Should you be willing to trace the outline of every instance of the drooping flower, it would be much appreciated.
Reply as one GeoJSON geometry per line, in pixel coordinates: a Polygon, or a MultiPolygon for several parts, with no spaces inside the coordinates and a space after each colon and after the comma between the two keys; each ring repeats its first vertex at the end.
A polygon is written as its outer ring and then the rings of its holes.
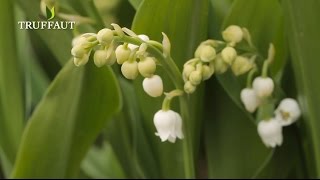
{"type": "Polygon", "coordinates": [[[116,48],[115,53],[117,61],[118,64],[122,64],[129,59],[131,51],[128,47],[125,47],[124,45],[120,45],[116,48]]]}
{"type": "Polygon", "coordinates": [[[156,75],[154,75],[149,78],[145,78],[143,81],[143,88],[144,90],[149,96],[154,97],[158,97],[162,95],[163,91],[163,82],[160,76],[156,75]]]}
{"type": "Polygon", "coordinates": [[[176,140],[176,138],[183,139],[184,137],[182,130],[182,120],[181,116],[177,113],[171,110],[163,111],[165,110],[159,110],[154,116],[154,124],[157,130],[157,132],[155,134],[160,137],[161,141],[163,142],[168,140],[169,142],[174,143],[176,140]]]}
{"type": "Polygon", "coordinates": [[[105,46],[111,43],[114,37],[113,32],[111,29],[106,28],[101,30],[97,33],[97,39],[101,45],[105,46]]]}
{"type": "Polygon", "coordinates": [[[269,120],[263,120],[259,122],[257,130],[258,130],[258,133],[263,142],[267,147],[271,147],[274,148],[277,146],[281,146],[283,141],[282,129],[282,125],[279,122],[279,121],[273,118],[269,120]]]}
{"type": "Polygon", "coordinates": [[[298,104],[296,100],[291,98],[286,98],[281,101],[279,105],[275,111],[275,115],[277,120],[279,121],[282,126],[286,126],[290,125],[298,120],[301,115],[301,111],[298,104]]]}
{"type": "Polygon", "coordinates": [[[125,78],[126,77],[128,79],[132,80],[136,78],[139,74],[138,69],[138,63],[136,61],[130,62],[131,61],[127,61],[123,63],[121,67],[121,71],[125,78]]]}
{"type": "Polygon", "coordinates": [[[258,97],[262,98],[270,96],[273,92],[274,88],[274,83],[272,79],[268,77],[259,77],[255,78],[252,85],[254,90],[258,97]]]}
{"type": "Polygon", "coordinates": [[[246,88],[241,91],[241,100],[244,105],[246,110],[251,113],[253,113],[257,108],[260,104],[260,100],[257,96],[254,90],[250,88],[246,88]]]}
{"type": "Polygon", "coordinates": [[[237,56],[237,54],[236,50],[232,47],[227,47],[223,49],[221,53],[222,58],[224,62],[230,65],[232,65],[232,64],[237,56]]]}

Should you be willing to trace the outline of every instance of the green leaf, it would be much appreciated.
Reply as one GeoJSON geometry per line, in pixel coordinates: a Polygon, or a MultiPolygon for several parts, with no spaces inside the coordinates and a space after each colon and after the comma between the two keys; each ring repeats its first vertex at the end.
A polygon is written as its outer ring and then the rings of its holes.
{"type": "Polygon", "coordinates": [[[8,0],[1,1],[0,12],[0,23],[2,26],[0,29],[0,100],[0,152],[2,164],[6,177],[10,174],[15,159],[23,129],[24,111],[23,106],[24,102],[23,98],[22,77],[19,70],[19,62],[17,56],[15,37],[15,28],[14,13],[12,1],[8,0]]]}
{"type": "Polygon", "coordinates": [[[22,141],[12,177],[15,178],[71,178],[77,175],[80,165],[82,159],[108,119],[120,108],[120,102],[119,89],[112,71],[109,67],[96,68],[91,60],[85,67],[75,67],[72,61],[69,61],[56,77],[30,119],[24,132],[22,141]]]}
{"type": "Polygon", "coordinates": [[[222,88],[212,80],[211,83],[207,88],[207,92],[210,92],[206,96],[206,114],[204,127],[205,133],[205,143],[208,165],[208,178],[250,178],[255,174],[271,152],[271,150],[267,149],[262,142],[257,132],[256,125],[247,120],[246,114],[238,108],[222,88]]]}
{"type": "Polygon", "coordinates": [[[123,96],[123,106],[122,111],[117,114],[112,121],[108,124],[106,132],[106,137],[112,146],[122,166],[126,173],[127,177],[132,178],[155,178],[159,177],[158,168],[149,143],[148,142],[148,135],[145,130],[137,100],[137,96],[132,96],[132,94],[137,94],[132,84],[120,76],[118,79],[120,83],[121,89],[123,96]]]}
{"type": "MultiPolygon", "coordinates": [[[[144,0],[140,6],[136,14],[132,27],[135,32],[139,34],[147,34],[152,40],[162,41],[162,37],[161,32],[166,33],[171,41],[172,49],[172,57],[179,68],[182,68],[184,63],[193,56],[195,49],[201,41],[205,40],[207,36],[207,24],[208,4],[208,0],[164,0],[160,1],[156,0],[144,0]]],[[[201,103],[203,95],[203,89],[199,86],[198,93],[190,97],[188,103],[191,107],[185,110],[190,113],[190,116],[184,116],[184,125],[187,129],[186,138],[173,144],[167,143],[161,143],[160,139],[154,135],[155,129],[153,122],[153,116],[161,108],[162,98],[151,98],[142,90],[142,77],[135,81],[135,85],[139,99],[139,104],[141,108],[146,132],[152,146],[159,167],[160,177],[181,178],[191,178],[195,177],[194,159],[198,154],[201,120],[201,103]],[[194,109],[194,104],[200,105],[194,109]]],[[[164,90],[167,92],[175,89],[161,67],[155,73],[160,75],[164,82],[164,90]]],[[[177,104],[172,109],[178,111],[177,104]]]]}
{"type": "Polygon", "coordinates": [[[86,157],[82,163],[81,167],[85,174],[86,174],[90,177],[95,179],[104,178],[110,179],[111,178],[121,179],[125,178],[123,170],[120,165],[118,160],[114,153],[114,152],[111,146],[106,142],[104,142],[101,147],[97,147],[95,146],[91,147],[86,157]]]}
{"type": "Polygon", "coordinates": [[[129,0],[129,1],[133,7],[137,10],[141,4],[143,0],[129,0]]]}
{"type": "Polygon", "coordinates": [[[318,17],[320,17],[320,13],[318,10],[320,7],[320,2],[316,0],[303,1],[293,0],[289,1],[285,0],[283,1],[283,7],[285,11],[286,25],[288,36],[290,50],[292,59],[292,63],[298,91],[298,100],[302,110],[303,118],[299,125],[301,135],[303,140],[304,150],[304,154],[306,154],[307,164],[309,177],[316,178],[320,178],[320,114],[319,107],[320,97],[319,93],[320,89],[320,84],[318,79],[319,75],[319,69],[320,65],[318,52],[320,51],[320,45],[319,47],[320,38],[319,34],[320,28],[318,21],[318,17]]]}

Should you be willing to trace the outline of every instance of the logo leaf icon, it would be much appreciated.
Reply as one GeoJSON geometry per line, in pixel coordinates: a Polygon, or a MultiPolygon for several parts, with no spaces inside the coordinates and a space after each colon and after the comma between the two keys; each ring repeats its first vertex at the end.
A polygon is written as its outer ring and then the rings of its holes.
{"type": "Polygon", "coordinates": [[[55,16],[55,9],[53,6],[51,10],[47,7],[46,6],[46,10],[47,20],[52,20],[55,16]]]}

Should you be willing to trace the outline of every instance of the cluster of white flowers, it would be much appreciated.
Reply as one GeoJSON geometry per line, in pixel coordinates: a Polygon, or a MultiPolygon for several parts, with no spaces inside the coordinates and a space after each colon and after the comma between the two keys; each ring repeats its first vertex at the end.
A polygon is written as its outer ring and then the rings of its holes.
{"type": "MultiPolygon", "coordinates": [[[[100,30],[97,34],[93,33],[87,33],[75,38],[72,43],[73,47],[71,52],[75,66],[82,66],[88,63],[91,52],[94,52],[93,58],[95,66],[100,67],[108,65],[112,65],[116,63],[121,65],[121,72],[124,77],[130,80],[135,80],[140,73],[144,78],[142,85],[144,90],[150,97],[158,97],[163,95],[163,84],[162,79],[159,75],[155,75],[157,59],[147,52],[148,46],[153,44],[147,42],[150,40],[148,36],[143,34],[138,35],[126,28],[121,28],[117,25],[113,24],[115,31],[107,28],[100,30]],[[133,44],[126,42],[120,44],[115,41],[115,36],[125,36],[124,31],[132,38],[141,41],[140,45],[133,44]]],[[[161,141],[167,141],[174,143],[177,137],[181,139],[184,137],[182,131],[182,119],[180,115],[170,109],[170,101],[175,96],[181,96],[180,92],[179,95],[167,93],[164,103],[166,103],[162,110],[159,110],[154,117],[154,124],[157,130],[156,135],[160,137],[161,141]]],[[[167,56],[170,51],[170,42],[167,36],[163,33],[164,38],[163,43],[163,56],[167,56]]]]}
{"type": "MultiPolygon", "coordinates": [[[[274,112],[274,117],[268,119],[264,119],[259,122],[257,127],[258,133],[261,138],[263,142],[267,147],[271,147],[273,148],[277,146],[281,146],[283,142],[282,127],[290,125],[299,119],[301,112],[297,101],[291,98],[287,98],[282,100],[277,108],[274,112]]],[[[274,90],[274,84],[273,80],[269,77],[256,77],[252,84],[252,88],[246,88],[241,91],[241,100],[243,103],[246,110],[251,113],[255,112],[258,107],[268,98],[271,96],[274,90]]]]}
{"type": "Polygon", "coordinates": [[[242,54],[238,54],[235,46],[240,42],[245,39],[246,30],[239,27],[240,26],[232,25],[225,29],[222,33],[223,39],[226,41],[209,40],[202,42],[198,47],[195,52],[194,58],[186,62],[183,69],[183,78],[185,82],[184,88],[185,92],[189,93],[193,93],[198,85],[203,81],[209,79],[214,73],[221,74],[227,71],[230,66],[231,69],[236,76],[242,75],[247,72],[254,67],[255,56],[242,54]]]}

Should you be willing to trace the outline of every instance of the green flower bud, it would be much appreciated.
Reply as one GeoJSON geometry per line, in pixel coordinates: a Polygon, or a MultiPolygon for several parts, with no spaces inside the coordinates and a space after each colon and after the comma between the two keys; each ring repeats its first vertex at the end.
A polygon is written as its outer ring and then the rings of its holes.
{"type": "Polygon", "coordinates": [[[111,53],[105,50],[97,50],[96,52],[95,50],[94,58],[94,62],[97,67],[101,67],[105,65],[110,65],[114,64],[116,59],[115,60],[115,56],[114,52],[111,52],[111,53]]]}
{"type": "Polygon", "coordinates": [[[78,45],[74,46],[71,50],[71,54],[75,57],[77,58],[81,58],[83,57],[88,53],[84,48],[82,45],[78,45]]]}
{"type": "Polygon", "coordinates": [[[127,79],[131,79],[131,80],[135,79],[138,75],[138,63],[135,61],[131,62],[127,61],[123,63],[121,67],[121,71],[125,78],[126,77],[127,79]]]}
{"type": "Polygon", "coordinates": [[[154,58],[150,57],[147,57],[143,59],[138,63],[138,69],[141,75],[145,77],[151,77],[154,73],[156,70],[156,64],[154,58]]]}
{"type": "Polygon", "coordinates": [[[73,61],[74,59],[74,64],[79,67],[79,66],[83,66],[84,65],[88,62],[89,58],[89,54],[85,55],[84,56],[79,58],[75,57],[74,57],[73,61]]]}
{"type": "Polygon", "coordinates": [[[195,53],[195,57],[199,58],[204,62],[208,62],[213,61],[216,56],[216,52],[214,48],[208,45],[200,45],[197,49],[195,53]]]}
{"type": "Polygon", "coordinates": [[[189,79],[192,84],[195,85],[195,86],[200,84],[202,80],[202,72],[197,70],[195,71],[194,71],[190,74],[189,79]]]}
{"type": "Polygon", "coordinates": [[[253,68],[253,64],[250,62],[248,58],[241,56],[237,56],[237,57],[231,67],[234,74],[237,76],[241,75],[249,71],[249,70],[253,68]]]}
{"type": "Polygon", "coordinates": [[[194,70],[195,72],[195,67],[193,65],[189,64],[185,64],[183,70],[183,76],[185,80],[188,80],[190,75],[194,70]]]}
{"type": "Polygon", "coordinates": [[[209,79],[214,73],[214,68],[213,63],[210,63],[210,65],[202,65],[202,79],[205,80],[209,79]]]}
{"type": "Polygon", "coordinates": [[[243,33],[242,29],[238,26],[234,25],[231,25],[225,29],[222,33],[223,39],[228,42],[234,43],[238,43],[238,42],[242,41],[243,37],[243,33]]]}
{"type": "Polygon", "coordinates": [[[222,58],[224,61],[226,63],[230,65],[232,64],[237,56],[237,54],[236,50],[232,47],[227,47],[223,49],[221,53],[222,58]]]}
{"type": "Polygon", "coordinates": [[[100,43],[101,45],[105,46],[109,45],[112,41],[114,37],[113,32],[113,31],[107,28],[100,30],[97,35],[97,39],[100,43]]]}
{"type": "Polygon", "coordinates": [[[215,72],[218,74],[222,74],[227,71],[228,67],[228,64],[224,62],[221,56],[219,54],[215,60],[214,59],[214,64],[215,72]]]}
{"type": "Polygon", "coordinates": [[[196,87],[197,86],[195,86],[189,81],[187,81],[184,85],[184,91],[189,94],[193,93],[194,91],[195,93],[196,87]]]}
{"type": "Polygon", "coordinates": [[[117,61],[118,64],[122,64],[129,59],[131,51],[131,50],[123,45],[121,45],[117,47],[115,51],[115,53],[117,61]]]}

